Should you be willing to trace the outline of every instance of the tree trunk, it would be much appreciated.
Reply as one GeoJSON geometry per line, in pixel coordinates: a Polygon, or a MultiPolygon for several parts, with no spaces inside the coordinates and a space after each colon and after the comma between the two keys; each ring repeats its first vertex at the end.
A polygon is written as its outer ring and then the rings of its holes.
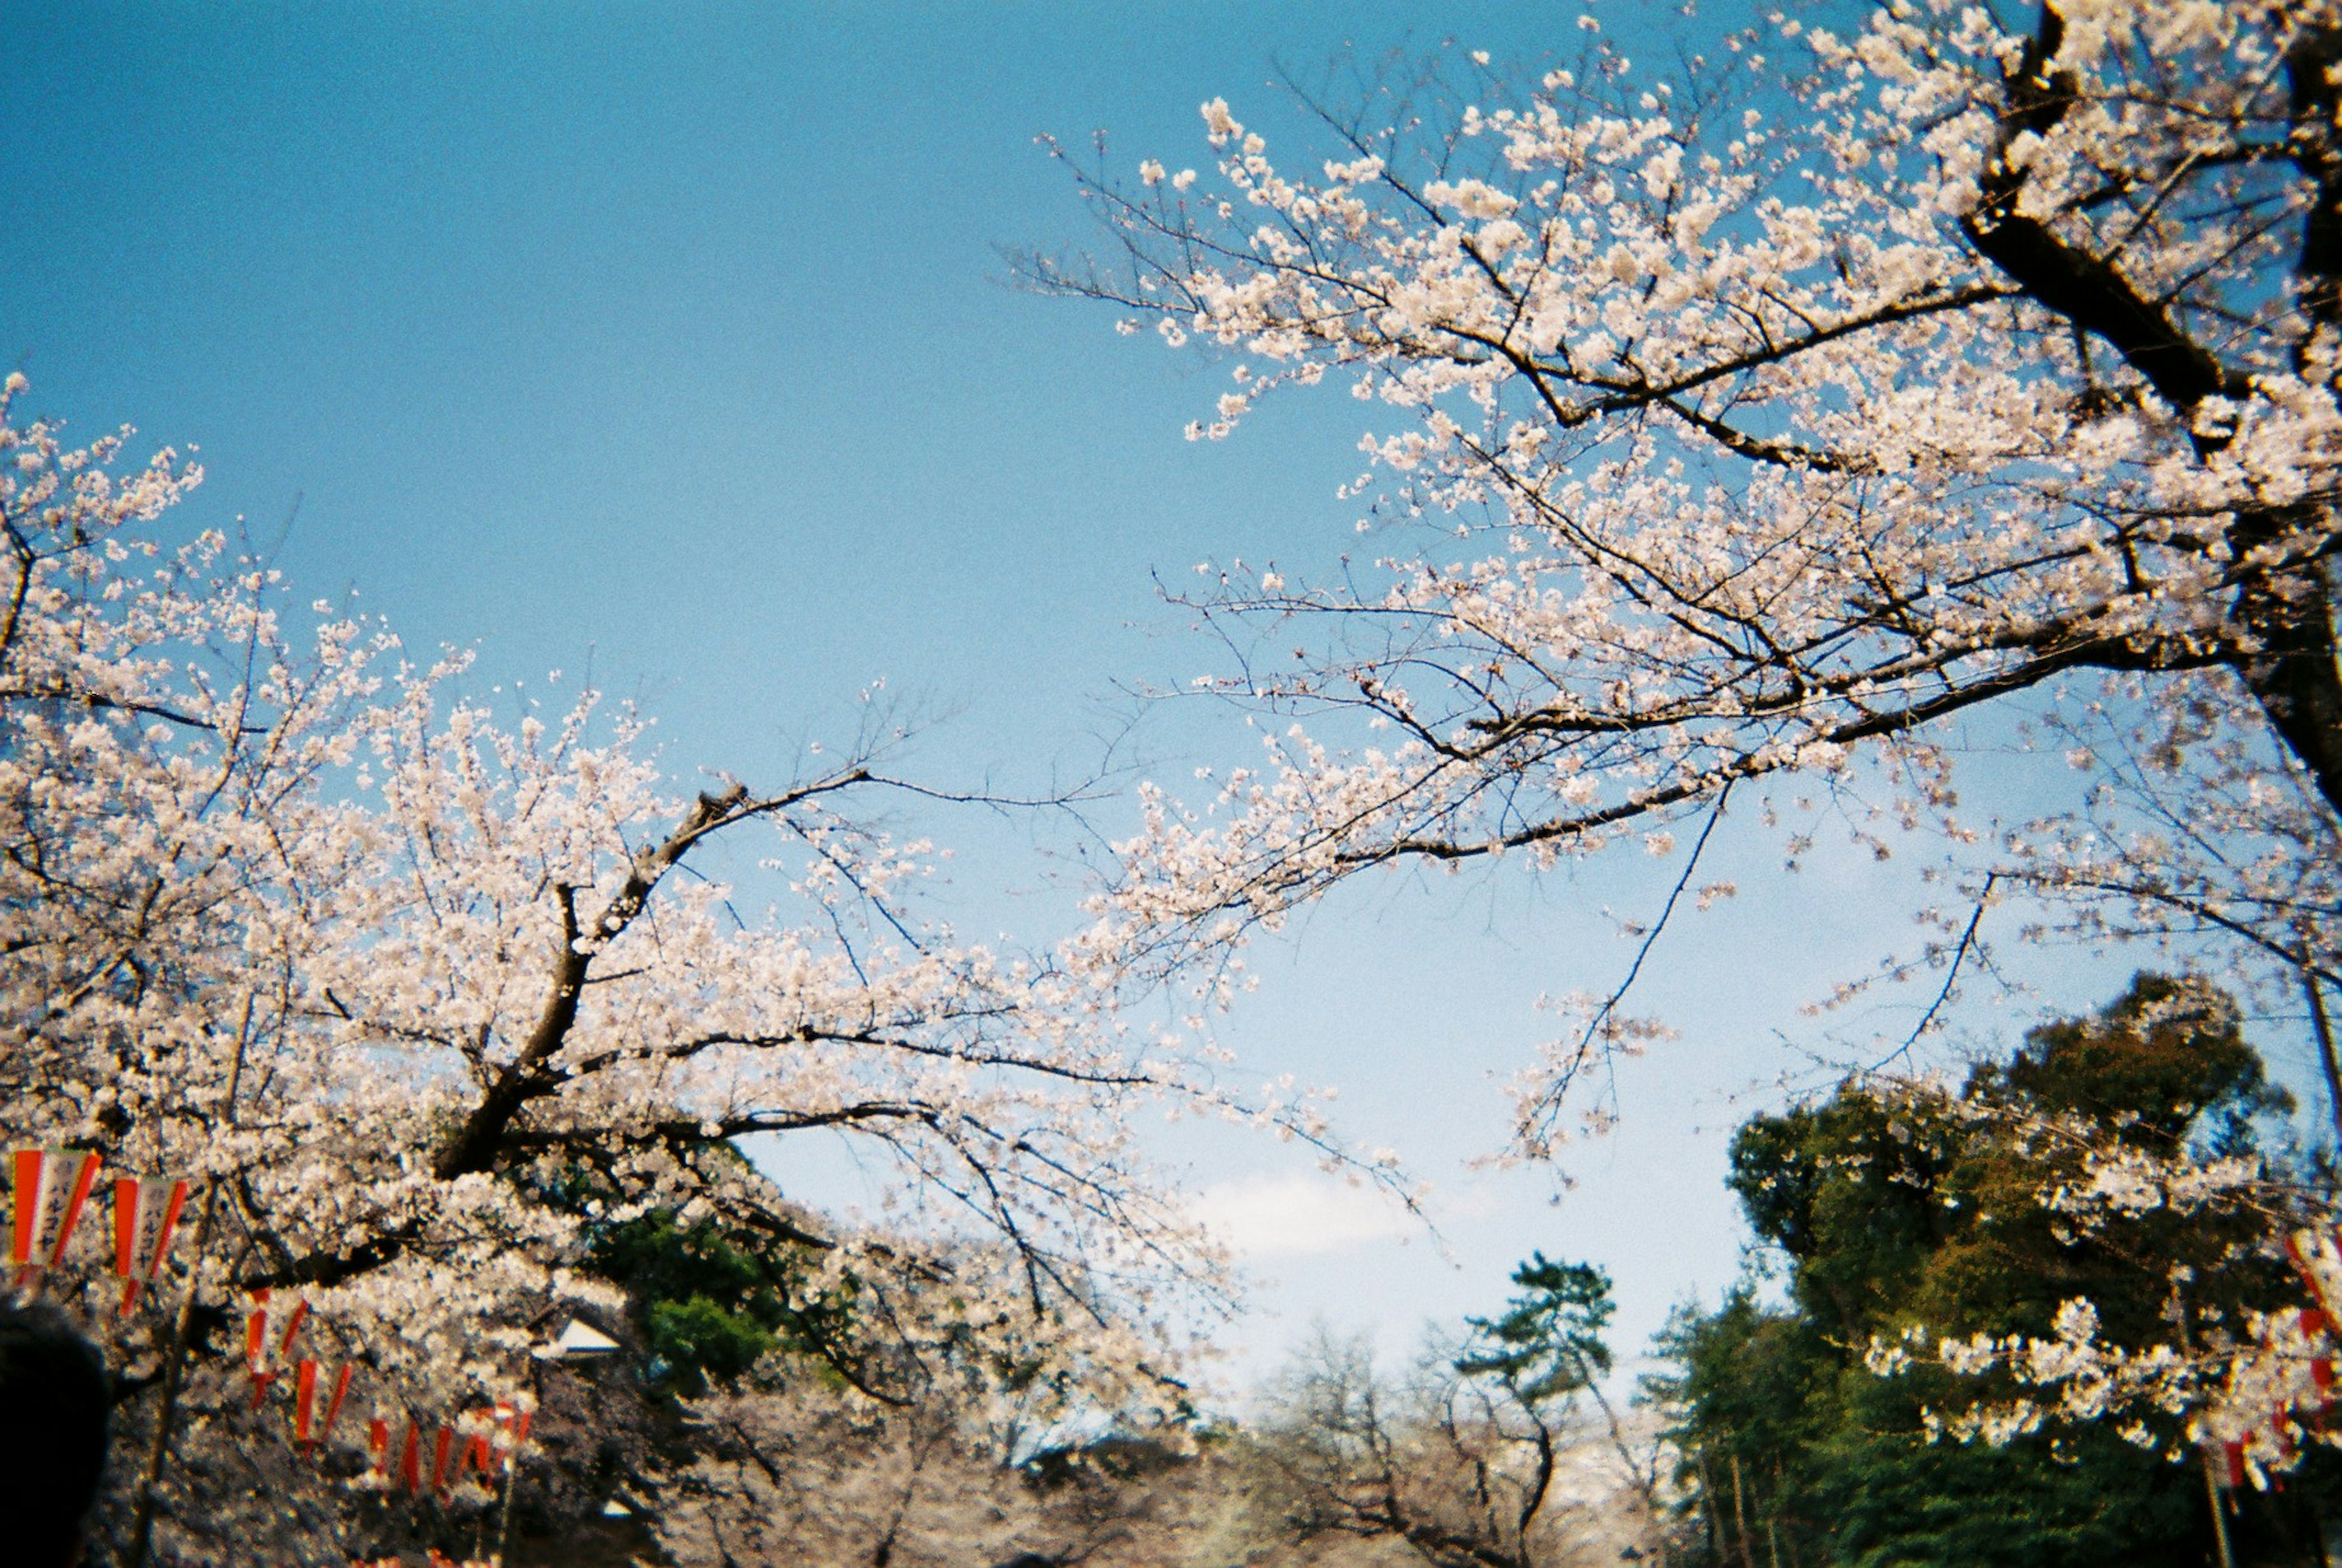
{"type": "Polygon", "coordinates": [[[2207,1445],[2203,1450],[2203,1472],[2206,1492],[2212,1513],[2219,1568],[2237,1568],[2219,1485],[2214,1471],[2215,1461],[2211,1448],[2207,1445]]]}
{"type": "Polygon", "coordinates": [[[1732,1454],[1731,1466],[1734,1487],[1734,1503],[1736,1526],[1743,1568],[1755,1568],[1747,1521],[1742,1468],[1737,1453],[1732,1454]]]}
{"type": "Polygon", "coordinates": [[[1707,1450],[1704,1444],[1697,1452],[1701,1507],[1706,1520],[1713,1547],[1717,1559],[1720,1563],[1727,1558],[1728,1549],[1722,1520],[1717,1509],[1717,1500],[1707,1450]]]}

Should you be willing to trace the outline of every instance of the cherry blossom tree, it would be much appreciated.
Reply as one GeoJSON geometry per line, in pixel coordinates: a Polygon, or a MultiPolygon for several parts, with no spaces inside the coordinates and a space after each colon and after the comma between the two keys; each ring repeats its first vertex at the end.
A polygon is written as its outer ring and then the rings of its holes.
{"type": "MultiPolygon", "coordinates": [[[[1958,814],[1950,720],[1991,706],[2107,731],[2064,809],[1974,863],[2085,919],[2147,932],[2216,930],[2278,962],[2331,977],[2332,819],[2342,791],[2342,710],[2327,599],[2336,313],[2342,310],[2342,165],[2334,162],[2336,16],[2318,5],[2047,5],[2007,23],[1987,8],[1914,0],[1706,37],[1656,72],[1604,41],[1525,92],[1491,72],[1385,83],[1351,111],[1311,101],[1331,155],[1299,173],[1217,99],[1203,111],[1217,181],[1146,160],[1134,187],[1093,172],[1083,187],[1124,249],[1119,264],[1033,263],[1037,283],[1135,310],[1121,325],[1227,354],[1234,385],[1191,436],[1226,437],[1261,398],[1327,377],[1410,423],[1363,441],[1378,554],[1316,582],[1227,566],[1190,603],[1239,655],[1217,688],[1303,721],[1228,784],[1211,824],[1166,799],[1132,850],[1116,914],[1172,951],[1279,914],[1367,866],[1524,854],[1544,864],[1638,839],[1657,848],[1776,783],[1787,793],[1883,787],[1885,820],[1975,832],[1958,814]]],[[[1545,1148],[1574,1046],[1523,1106],[1521,1148],[1545,1148]]]]}
{"type": "MultiPolygon", "coordinates": [[[[1586,6],[1583,55],[1523,86],[1476,55],[1382,78],[1344,102],[1302,92],[1316,144],[1281,156],[1222,99],[1203,105],[1210,174],[1146,159],[1128,182],[1100,160],[1076,172],[1118,250],[1106,260],[1028,262],[1038,286],[1114,303],[1122,330],[1223,355],[1232,380],[1191,438],[1227,438],[1263,398],[1334,379],[1392,422],[1361,440],[1372,554],[1315,577],[1230,562],[1180,601],[1225,642],[1234,666],[1198,684],[1278,718],[1262,760],[1193,806],[1156,792],[1104,917],[1124,942],[1171,963],[1240,938],[1372,867],[1526,858],[1539,867],[1637,843],[1677,865],[1635,969],[1676,908],[1731,892],[1697,868],[1726,807],[1779,828],[1794,866],[1827,801],[1882,854],[1901,828],[1940,831],[1961,898],[1921,912],[1931,931],[1899,974],[1940,973],[1913,1038],[1939,1024],[1997,904],[2026,896],[2038,925],[2081,936],[2167,939],[2258,983],[2337,980],[2342,712],[2332,607],[2342,279],[2342,10],[2313,0],[2012,5],[1807,5],[1736,32],[1680,19],[1676,59],[1631,59],[1586,6]],[[2039,819],[2009,829],[1962,808],[1962,725],[2044,760],[2039,819]]],[[[1649,1034],[1619,1010],[1625,989],[1584,998],[1581,1021],[1523,1081],[1511,1152],[1552,1155],[1585,1066],[1649,1034]]],[[[2200,1189],[2207,1178],[2186,1157],[2141,1182],[2200,1189]]]]}
{"type": "MultiPolygon", "coordinates": [[[[132,1533],[200,1529],[207,1510],[174,1502],[165,1452],[192,1347],[212,1416],[243,1397],[234,1362],[206,1362],[260,1289],[307,1303],[305,1346],[365,1369],[340,1436],[345,1453],[372,1413],[402,1423],[526,1398],[531,1351],[572,1307],[616,1304],[615,1288],[581,1273],[580,1228],[654,1208],[722,1224],[797,1259],[796,1288],[855,1325],[831,1350],[834,1371],[884,1401],[942,1360],[1112,1404],[1165,1392],[1180,1302],[1219,1286],[1217,1257],[1134,1146],[1127,1118],[1138,1104],[1263,1120],[1325,1144],[1306,1101],[1239,1102],[1195,1044],[1126,1021],[1134,982],[1099,944],[1021,953],[960,939],[918,894],[944,852],[886,830],[881,810],[939,798],[887,769],[902,738],[874,704],[857,744],[770,787],[721,776],[680,799],[646,749],[642,721],[585,694],[549,719],[464,695],[465,657],[413,663],[386,627],[317,605],[296,610],[264,558],[212,530],[172,535],[165,514],[201,477],[173,451],[125,465],[123,435],[71,449],[53,422],[15,420],[20,376],[0,397],[0,517],[13,562],[0,634],[0,1074],[13,1141],[96,1149],[114,1171],[191,1176],[195,1191],[170,1271],[114,1340],[134,1384],[159,1390],[125,1409],[125,1445],[155,1441],[132,1533]],[[841,1136],[886,1186],[885,1212],[849,1226],[792,1201],[737,1151],[746,1137],[841,1136]],[[769,910],[693,868],[719,836],[764,865],[769,910]]],[[[67,1294],[98,1268],[98,1236],[85,1248],[49,1288],[67,1294]]]]}

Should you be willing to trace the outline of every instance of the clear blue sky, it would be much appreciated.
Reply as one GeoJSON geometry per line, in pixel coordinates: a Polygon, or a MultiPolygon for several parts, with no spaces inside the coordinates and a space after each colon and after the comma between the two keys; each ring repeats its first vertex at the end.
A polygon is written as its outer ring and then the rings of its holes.
{"type": "MultiPolygon", "coordinates": [[[[1576,13],[1565,5],[860,5],[802,4],[57,4],[0,0],[10,55],[0,96],[0,360],[33,376],[32,411],[203,448],[205,521],[242,515],[265,538],[299,505],[281,563],[306,592],[355,588],[415,644],[475,644],[485,684],[579,671],[656,712],[676,767],[777,768],[802,737],[850,723],[852,692],[873,676],[959,713],[923,754],[934,776],[1028,782],[1092,757],[1118,681],[1178,681],[1210,661],[1156,603],[1149,574],[1236,552],[1306,567],[1339,551],[1356,509],[1333,495],[1354,468],[1358,407],[1339,395],[1269,406],[1227,444],[1191,445],[1178,433],[1221,385],[1206,365],[1113,335],[1103,315],[1006,288],[995,246],[1079,245],[1087,234],[1069,182],[1033,141],[1111,128],[1117,160],[1205,163],[1196,105],[1225,94],[1246,120],[1273,122],[1272,62],[1312,71],[1342,48],[1468,46],[1534,66],[1576,13]]],[[[1720,1182],[1723,1135],[1755,1100],[1733,1096],[1802,1063],[1774,1034],[1815,1037],[1796,1009],[1892,939],[1902,870],[1829,858],[1786,891],[1753,844],[1732,869],[1756,894],[1675,947],[1646,994],[1686,1034],[1622,1080],[1626,1129],[1572,1166],[1583,1184],[1556,1207],[1537,1174],[1470,1174],[1459,1164],[1501,1136],[1498,1084],[1545,1030],[1538,994],[1609,984],[1628,956],[1592,910],[1656,906],[1647,864],[1547,882],[1392,883],[1356,892],[1259,956],[1264,992],[1229,1027],[1250,1068],[1339,1083],[1349,1132],[1398,1146],[1446,1192],[1450,1263],[1251,1143],[1176,1147],[1228,1214],[1294,1217],[1306,1227],[1260,1254],[1262,1313],[1231,1337],[1244,1366],[1272,1355],[1313,1313],[1406,1346],[1420,1319],[1496,1306],[1509,1263],[1534,1247],[1611,1266],[1631,1348],[1681,1293],[1729,1282],[1738,1232],[1720,1182]]],[[[2052,956],[2034,965],[2053,1004],[2091,1005],[2117,990],[2124,965],[2052,956]]],[[[1029,887],[1039,874],[996,833],[966,881],[1029,887]]],[[[1150,740],[1174,781],[1198,759],[1206,730],[1176,724],[1150,740]]],[[[818,1191],[819,1148],[783,1163],[818,1191]]]]}

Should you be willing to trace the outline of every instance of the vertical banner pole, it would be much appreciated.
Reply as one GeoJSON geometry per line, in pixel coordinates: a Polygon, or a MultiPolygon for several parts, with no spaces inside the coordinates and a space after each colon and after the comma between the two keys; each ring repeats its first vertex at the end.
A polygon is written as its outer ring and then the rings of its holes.
{"type": "MultiPolygon", "coordinates": [[[[505,1568],[514,1523],[514,1503],[524,1449],[525,1427],[520,1425],[516,1411],[513,1427],[513,1444],[507,1452],[505,1485],[496,1549],[491,1559],[492,1568],[505,1568]]],[[[540,1363],[532,1359],[529,1365],[532,1400],[541,1399],[540,1363]]]]}
{"type": "Polygon", "coordinates": [[[191,1346],[201,1284],[202,1263],[216,1205],[219,1183],[215,1176],[206,1183],[204,1201],[193,1235],[194,1263],[188,1287],[178,1312],[165,1363],[156,1427],[138,1493],[126,1568],[145,1568],[149,1556],[159,1482],[167,1461],[185,1362],[191,1346]]]}
{"type": "MultiPolygon", "coordinates": [[[[204,1202],[194,1233],[188,1287],[178,1313],[165,1362],[155,1437],[138,1491],[131,1546],[125,1568],[147,1568],[159,1483],[168,1457],[185,1361],[191,1348],[206,1246],[216,1208],[221,1178],[215,1174],[206,1179],[204,1202]]],[[[248,989],[244,995],[228,1081],[225,1117],[232,1127],[251,1033],[255,998],[248,989]]]]}

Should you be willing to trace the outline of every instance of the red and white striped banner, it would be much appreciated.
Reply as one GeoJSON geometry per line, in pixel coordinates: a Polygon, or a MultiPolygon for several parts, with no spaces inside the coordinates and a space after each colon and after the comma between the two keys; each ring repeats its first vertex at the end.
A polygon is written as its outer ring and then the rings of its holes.
{"type": "MultiPolygon", "coordinates": [[[[2314,1416],[2332,1405],[2335,1379],[2334,1360],[2330,1354],[2313,1356],[2309,1362],[2309,1371],[2315,1399],[2303,1406],[2306,1413],[2314,1416]]],[[[2321,1336],[2331,1333],[2332,1325],[2326,1313],[2318,1308],[2304,1308],[2299,1311],[2298,1326],[2304,1340],[2315,1345],[2321,1336]]]]}
{"type": "Polygon", "coordinates": [[[2337,1233],[2304,1229],[2296,1231],[2286,1239],[2287,1251],[2317,1305],[2331,1316],[2342,1316],[2342,1246],[2337,1246],[2337,1233]]]}
{"type": "Polygon", "coordinates": [[[412,1494],[420,1495],[424,1489],[420,1456],[420,1428],[411,1418],[407,1425],[399,1464],[398,1483],[412,1494]]]}
{"type": "Polygon", "coordinates": [[[501,1451],[503,1467],[508,1473],[515,1469],[517,1453],[526,1442],[533,1412],[504,1401],[497,1401],[493,1407],[492,1414],[496,1430],[494,1446],[501,1451]]]}
{"type": "Polygon", "coordinates": [[[296,1442],[310,1448],[329,1438],[345,1399],[355,1369],[354,1363],[344,1363],[338,1369],[325,1369],[312,1358],[301,1358],[295,1365],[295,1424],[296,1442]],[[321,1419],[316,1408],[319,1390],[325,1390],[325,1401],[321,1419]]]}
{"type": "Polygon", "coordinates": [[[114,1183],[114,1222],[116,1275],[125,1282],[119,1312],[130,1313],[143,1285],[154,1282],[168,1252],[187,1194],[188,1183],[183,1179],[118,1177],[114,1183]]]}
{"type": "Polygon", "coordinates": [[[305,1297],[281,1298],[267,1286],[251,1292],[252,1306],[247,1314],[246,1352],[247,1366],[254,1383],[253,1403],[257,1409],[276,1375],[275,1362],[289,1354],[295,1338],[307,1315],[308,1304],[305,1297]]]}
{"type": "Polygon", "coordinates": [[[508,1403],[498,1402],[491,1407],[476,1408],[467,1413],[458,1429],[459,1453],[455,1463],[458,1473],[469,1472],[472,1482],[486,1493],[494,1493],[499,1471],[511,1468],[510,1455],[515,1444],[511,1429],[516,1408],[508,1403]]]}
{"type": "Polygon", "coordinates": [[[12,1154],[12,1255],[19,1288],[35,1283],[44,1270],[60,1265],[98,1172],[102,1158],[97,1153],[67,1149],[19,1148],[12,1154]]]}
{"type": "MultiPolygon", "coordinates": [[[[476,1409],[454,1421],[439,1420],[428,1425],[411,1416],[404,1417],[404,1435],[398,1434],[398,1418],[377,1415],[368,1421],[366,1443],[374,1483],[385,1489],[446,1503],[456,1488],[470,1483],[493,1499],[497,1469],[512,1472],[515,1450],[526,1437],[531,1413],[501,1401],[491,1409],[476,1409]]],[[[296,1367],[296,1428],[305,1443],[328,1434],[353,1371],[348,1365],[340,1370],[333,1400],[322,1423],[309,1425],[306,1413],[326,1377],[315,1362],[304,1358],[296,1367]]]]}
{"type": "Polygon", "coordinates": [[[355,1369],[355,1363],[343,1363],[335,1373],[319,1432],[320,1439],[329,1438],[346,1398],[355,1369]]]}

